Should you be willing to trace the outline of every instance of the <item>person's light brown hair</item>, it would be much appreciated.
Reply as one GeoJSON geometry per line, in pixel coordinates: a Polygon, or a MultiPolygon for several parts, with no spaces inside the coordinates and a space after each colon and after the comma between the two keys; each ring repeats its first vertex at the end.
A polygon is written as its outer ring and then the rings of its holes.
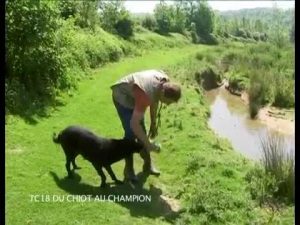
{"type": "Polygon", "coordinates": [[[174,100],[176,103],[181,97],[181,87],[177,84],[169,82],[165,82],[163,85],[164,92],[164,96],[167,98],[174,100]]]}

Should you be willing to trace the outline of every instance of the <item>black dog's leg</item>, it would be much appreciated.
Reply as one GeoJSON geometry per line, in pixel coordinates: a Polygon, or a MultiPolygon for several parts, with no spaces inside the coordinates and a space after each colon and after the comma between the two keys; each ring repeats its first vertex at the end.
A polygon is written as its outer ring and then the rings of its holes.
{"type": "Polygon", "coordinates": [[[94,167],[98,173],[98,174],[101,178],[101,183],[100,187],[102,188],[106,186],[106,177],[102,170],[102,166],[99,165],[95,163],[92,163],[94,167]]]}
{"type": "Polygon", "coordinates": [[[117,184],[123,184],[123,182],[122,181],[117,179],[110,165],[106,165],[108,166],[105,166],[105,168],[111,177],[113,181],[114,180],[116,183],[117,184]]]}
{"type": "Polygon", "coordinates": [[[75,162],[75,157],[71,160],[73,167],[73,169],[81,169],[81,167],[77,166],[75,162]]]}
{"type": "Polygon", "coordinates": [[[65,166],[68,174],[68,178],[72,178],[73,176],[71,169],[70,170],[71,158],[68,156],[66,156],[66,162],[65,166]]]}

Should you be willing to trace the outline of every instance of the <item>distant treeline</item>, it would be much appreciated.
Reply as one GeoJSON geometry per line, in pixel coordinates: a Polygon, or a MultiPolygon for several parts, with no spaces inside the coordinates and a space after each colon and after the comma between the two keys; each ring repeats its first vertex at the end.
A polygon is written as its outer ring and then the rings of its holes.
{"type": "Polygon", "coordinates": [[[89,73],[89,69],[96,68],[108,62],[116,61],[127,55],[136,55],[147,49],[172,47],[190,43],[217,44],[224,39],[249,42],[264,41],[270,41],[275,43],[280,47],[288,43],[289,36],[293,31],[293,14],[288,11],[284,12],[275,8],[265,15],[259,12],[260,17],[239,17],[235,20],[231,14],[223,15],[213,11],[205,1],[177,1],[172,5],[167,4],[163,1],[158,2],[153,15],[139,16],[133,15],[124,7],[124,2],[119,0],[113,1],[92,0],[88,1],[74,1],[64,0],[56,1],[34,0],[21,0],[17,1],[7,0],[6,5],[5,19],[6,25],[5,41],[6,55],[5,97],[6,113],[24,113],[30,105],[33,109],[42,107],[54,101],[59,94],[75,87],[79,79],[89,73]],[[273,19],[265,20],[273,15],[273,19]]]}

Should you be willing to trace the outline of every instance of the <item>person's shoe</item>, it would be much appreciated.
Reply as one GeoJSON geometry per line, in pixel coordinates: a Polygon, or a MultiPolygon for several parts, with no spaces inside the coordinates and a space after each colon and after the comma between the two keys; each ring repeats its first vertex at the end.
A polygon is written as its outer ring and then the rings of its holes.
{"type": "Polygon", "coordinates": [[[160,175],[160,171],[157,170],[153,168],[152,167],[149,171],[150,174],[152,175],[159,176],[160,175]]]}

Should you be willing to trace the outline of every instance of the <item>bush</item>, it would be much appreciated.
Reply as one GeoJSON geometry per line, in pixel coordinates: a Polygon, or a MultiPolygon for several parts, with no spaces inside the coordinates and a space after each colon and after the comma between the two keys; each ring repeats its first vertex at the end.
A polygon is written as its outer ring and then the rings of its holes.
{"type": "Polygon", "coordinates": [[[294,80],[293,80],[287,76],[282,75],[284,74],[279,73],[275,78],[275,85],[276,83],[275,90],[275,95],[273,104],[274,106],[290,108],[288,107],[294,107],[295,103],[295,89],[294,80]]]}
{"type": "Polygon", "coordinates": [[[211,66],[207,66],[200,71],[195,73],[195,78],[198,84],[199,83],[205,90],[209,90],[220,86],[223,77],[222,76],[221,72],[215,67],[211,66]]]}
{"type": "Polygon", "coordinates": [[[205,56],[202,52],[198,52],[196,55],[196,59],[200,60],[200,61],[204,59],[205,57],[205,56]]]}
{"type": "Polygon", "coordinates": [[[78,2],[76,1],[61,0],[58,4],[59,6],[60,15],[63,19],[67,19],[71,17],[75,17],[75,16],[78,11],[78,2]]]}
{"type": "Polygon", "coordinates": [[[164,35],[168,34],[171,30],[172,22],[172,6],[169,6],[164,2],[163,1],[156,5],[156,6],[154,10],[154,15],[157,25],[157,32],[164,35]]]}
{"type": "Polygon", "coordinates": [[[125,39],[129,39],[132,35],[133,37],[133,23],[130,19],[126,18],[124,18],[120,20],[115,24],[115,28],[117,32],[117,34],[125,39]]]}
{"type": "Polygon", "coordinates": [[[200,156],[196,154],[191,154],[187,163],[186,168],[186,174],[193,174],[197,173],[197,172],[201,167],[205,167],[206,165],[206,163],[205,158],[200,156]]]}
{"type": "Polygon", "coordinates": [[[272,93],[272,87],[273,85],[270,79],[271,79],[272,76],[268,73],[263,71],[256,71],[251,75],[250,80],[250,86],[248,92],[249,96],[249,100],[250,112],[251,118],[255,118],[261,106],[265,105],[268,101],[269,103],[272,93]]]}
{"type": "Polygon", "coordinates": [[[270,69],[274,65],[275,61],[273,57],[275,56],[273,55],[272,55],[264,53],[253,53],[249,58],[248,60],[251,61],[248,63],[253,65],[251,66],[254,68],[260,69],[263,68],[270,69]]]}
{"type": "Polygon", "coordinates": [[[146,28],[151,31],[154,31],[157,25],[155,18],[153,16],[147,15],[142,21],[142,26],[146,28]]]}
{"type": "Polygon", "coordinates": [[[227,51],[222,58],[222,60],[224,63],[231,64],[240,57],[240,53],[237,51],[227,51]]]}
{"type": "Polygon", "coordinates": [[[251,207],[247,201],[247,200],[240,198],[240,196],[233,195],[231,191],[219,185],[219,188],[217,182],[213,183],[208,182],[204,183],[196,182],[197,183],[189,186],[189,195],[187,199],[188,205],[188,212],[192,215],[197,217],[197,223],[192,224],[223,224],[229,221],[237,223],[237,218],[232,218],[232,213],[233,213],[242,208],[248,209],[251,207]]]}
{"type": "Polygon", "coordinates": [[[235,33],[235,36],[240,37],[247,38],[248,37],[247,33],[244,29],[238,28],[235,33]]]}
{"type": "Polygon", "coordinates": [[[200,43],[211,45],[216,45],[218,44],[218,40],[217,40],[216,36],[215,36],[212,34],[206,34],[208,35],[204,35],[200,36],[200,43]]]}
{"type": "Polygon", "coordinates": [[[104,30],[109,32],[111,33],[115,33],[117,32],[115,28],[115,27],[118,22],[119,21],[123,21],[120,29],[122,30],[121,33],[128,34],[126,33],[130,31],[131,26],[129,21],[127,21],[127,19],[129,20],[129,11],[125,9],[124,2],[122,1],[96,1],[96,4],[98,4],[98,11],[100,16],[101,26],[104,30]]]}
{"type": "Polygon", "coordinates": [[[252,199],[253,199],[257,200],[260,206],[272,202],[272,193],[276,190],[275,179],[270,173],[266,173],[263,169],[262,165],[257,165],[246,174],[245,179],[248,183],[248,189],[251,195],[252,199]]]}
{"type": "Polygon", "coordinates": [[[264,137],[261,138],[262,156],[261,164],[252,170],[247,174],[246,179],[250,185],[249,187],[253,198],[258,200],[260,204],[267,203],[273,203],[276,201],[287,203],[294,203],[295,193],[294,187],[295,183],[294,158],[294,153],[288,149],[284,142],[284,138],[276,134],[267,133],[264,137]]]}
{"type": "Polygon", "coordinates": [[[9,108],[10,112],[16,113],[18,103],[21,106],[25,105],[25,101],[17,102],[19,100],[26,100],[22,98],[13,99],[11,93],[15,93],[16,97],[21,90],[27,92],[33,104],[44,100],[53,98],[55,95],[55,90],[59,85],[60,77],[64,76],[66,67],[64,63],[61,59],[61,49],[56,45],[55,32],[59,25],[58,23],[59,13],[55,3],[46,1],[8,1],[6,5],[6,48],[7,76],[5,81],[7,88],[7,92],[10,96],[6,101],[17,101],[8,103],[8,107],[15,106],[15,108],[9,108]]]}
{"type": "Polygon", "coordinates": [[[7,112],[11,113],[22,114],[31,107],[36,108],[46,106],[46,102],[54,101],[60,90],[68,90],[76,87],[78,80],[89,72],[89,68],[95,68],[110,61],[117,61],[125,54],[131,54],[135,52],[135,49],[131,49],[130,44],[122,41],[98,27],[94,31],[84,30],[74,25],[76,18],[70,18],[66,20],[59,20],[55,17],[58,13],[52,5],[47,5],[45,0],[40,9],[33,7],[30,9],[23,8],[27,13],[19,11],[21,7],[17,9],[8,4],[8,13],[12,11],[7,18],[9,24],[6,41],[7,46],[7,76],[5,80],[5,88],[7,112]],[[25,20],[21,23],[17,24],[18,19],[17,15],[24,15],[24,18],[31,18],[31,23],[25,20]],[[21,30],[25,29],[22,36],[15,34],[21,30]],[[43,14],[44,10],[48,12],[43,14]],[[43,36],[42,40],[39,35],[43,36]]]}
{"type": "Polygon", "coordinates": [[[248,84],[249,80],[245,74],[241,74],[240,72],[234,70],[229,73],[228,86],[229,84],[229,90],[235,93],[236,92],[240,92],[246,89],[248,84]]]}

